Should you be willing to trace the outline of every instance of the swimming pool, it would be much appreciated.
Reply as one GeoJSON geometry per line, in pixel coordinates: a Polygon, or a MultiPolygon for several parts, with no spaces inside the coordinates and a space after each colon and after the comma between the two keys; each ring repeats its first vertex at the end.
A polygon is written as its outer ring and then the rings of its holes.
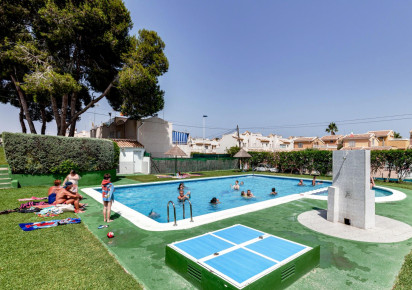
{"type": "MultiPolygon", "coordinates": [[[[311,190],[325,188],[331,185],[330,181],[313,187],[310,180],[304,181],[304,186],[298,186],[298,179],[290,179],[268,176],[257,176],[249,175],[247,176],[238,176],[212,179],[188,180],[183,181],[186,188],[185,193],[190,191],[194,217],[260,202],[284,197],[289,195],[302,193],[311,190]],[[255,196],[254,198],[245,198],[241,197],[241,191],[247,191],[249,188],[255,196]],[[244,183],[239,190],[232,190],[231,185],[235,184],[236,180],[244,183]],[[210,204],[210,200],[214,197],[218,198],[221,203],[216,205],[210,204]],[[277,195],[270,195],[271,188],[276,188],[277,195]]],[[[160,223],[167,223],[167,205],[170,199],[176,205],[177,220],[183,219],[183,203],[178,201],[178,186],[182,179],[174,182],[145,185],[138,185],[116,188],[115,195],[115,200],[146,216],[152,211],[158,214],[154,220],[160,223]]],[[[185,202],[185,214],[186,218],[190,217],[189,203],[185,202]]],[[[173,210],[171,206],[170,220],[173,220],[173,210]]],[[[97,190],[101,193],[101,188],[97,190]]]]}
{"type": "MultiPolygon", "coordinates": [[[[327,196],[317,195],[317,193],[326,191],[326,187],[331,185],[331,181],[324,181],[324,185],[311,186],[311,179],[303,179],[306,186],[300,187],[296,186],[299,180],[298,178],[271,176],[259,174],[249,175],[220,177],[157,182],[143,184],[116,186],[115,201],[111,209],[142,229],[150,231],[163,231],[187,229],[224,219],[264,209],[305,198],[327,200],[327,196]],[[192,198],[193,204],[194,222],[191,222],[189,212],[189,204],[186,202],[186,219],[182,220],[183,211],[181,203],[177,202],[177,187],[180,182],[184,182],[193,193],[192,198]],[[240,190],[250,189],[258,198],[244,201],[240,196],[240,191],[231,191],[230,186],[235,180],[244,181],[245,185],[240,190]],[[167,204],[170,199],[175,203],[178,221],[175,227],[173,220],[173,208],[170,207],[170,223],[161,222],[157,220],[167,219],[167,204]],[[155,220],[147,216],[152,209],[156,211],[158,206],[159,219],[155,220]],[[215,207],[209,204],[210,199],[215,196],[223,201],[215,207]],[[139,194],[146,187],[157,189],[147,196],[139,194]],[[275,198],[269,195],[271,188],[275,186],[278,194],[275,198]],[[216,181],[216,187],[212,186],[208,182],[212,180],[216,181]],[[120,194],[122,188],[129,192],[124,195],[120,194]],[[141,212],[132,208],[133,204],[139,207],[141,212]],[[283,183],[286,187],[280,187],[279,183],[283,183]],[[261,184],[255,181],[266,180],[261,184]],[[170,192],[166,190],[170,185],[170,192]],[[200,194],[203,190],[206,194],[200,194]],[[202,213],[197,210],[204,210],[202,213]]],[[[385,202],[398,201],[406,198],[405,193],[392,189],[388,189],[394,194],[383,197],[376,197],[375,202],[385,202]]],[[[83,188],[80,190],[102,204],[101,187],[94,188],[83,188]]]]}

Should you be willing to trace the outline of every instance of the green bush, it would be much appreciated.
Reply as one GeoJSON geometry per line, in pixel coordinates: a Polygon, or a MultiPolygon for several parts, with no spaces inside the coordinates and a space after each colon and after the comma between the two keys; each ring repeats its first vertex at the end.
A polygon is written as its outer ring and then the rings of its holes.
{"type": "Polygon", "coordinates": [[[313,170],[318,171],[321,175],[325,175],[332,171],[332,151],[327,151],[312,149],[307,149],[301,151],[279,152],[275,153],[274,160],[275,164],[281,172],[294,172],[298,171],[300,175],[306,172],[311,173],[313,170]]]}
{"type": "Polygon", "coordinates": [[[84,138],[75,138],[51,136],[29,134],[13,133],[9,133],[3,132],[4,147],[8,163],[13,173],[18,174],[47,174],[52,173],[67,174],[71,168],[81,172],[115,169],[118,163],[118,154],[112,141],[100,139],[84,138]]]}

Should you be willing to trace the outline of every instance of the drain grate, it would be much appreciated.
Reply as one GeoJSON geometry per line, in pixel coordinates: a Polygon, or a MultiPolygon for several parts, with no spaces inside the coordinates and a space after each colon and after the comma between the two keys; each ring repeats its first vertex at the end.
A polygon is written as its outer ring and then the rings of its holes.
{"type": "Polygon", "coordinates": [[[187,267],[187,272],[191,277],[200,282],[201,282],[202,278],[202,276],[201,271],[192,266],[193,265],[188,264],[187,267]]]}
{"type": "Polygon", "coordinates": [[[294,264],[290,266],[289,267],[284,269],[281,274],[281,280],[282,282],[295,274],[295,264],[294,264]]]}

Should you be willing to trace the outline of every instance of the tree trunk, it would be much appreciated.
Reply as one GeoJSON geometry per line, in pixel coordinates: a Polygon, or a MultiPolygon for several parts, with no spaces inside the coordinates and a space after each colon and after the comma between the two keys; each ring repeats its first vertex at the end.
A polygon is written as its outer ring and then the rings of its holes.
{"type": "Polygon", "coordinates": [[[76,126],[77,119],[78,118],[74,119],[73,118],[75,114],[77,98],[77,93],[73,93],[72,96],[71,101],[71,105],[70,107],[71,111],[70,128],[69,137],[74,137],[76,126]]]}
{"type": "Polygon", "coordinates": [[[64,94],[66,95],[63,95],[61,111],[61,122],[59,135],[61,136],[65,136],[66,134],[66,130],[68,125],[66,123],[67,114],[68,102],[68,94],[64,94]]]}
{"type": "Polygon", "coordinates": [[[24,117],[23,108],[21,106],[20,104],[20,106],[19,119],[22,130],[22,133],[27,133],[27,131],[24,121],[24,117]]]}
{"type": "Polygon", "coordinates": [[[56,98],[53,96],[51,96],[51,98],[52,108],[53,112],[57,127],[57,135],[59,135],[61,126],[61,122],[60,115],[58,109],[56,98]]]}
{"type": "Polygon", "coordinates": [[[17,91],[20,101],[21,106],[25,115],[26,120],[28,123],[30,130],[32,134],[37,134],[36,130],[32,121],[28,107],[24,94],[13,75],[10,75],[14,85],[17,91]]]}
{"type": "Polygon", "coordinates": [[[69,137],[74,137],[76,126],[76,124],[77,120],[75,120],[70,124],[70,128],[69,137]]]}
{"type": "Polygon", "coordinates": [[[47,124],[46,115],[45,107],[44,105],[40,105],[41,118],[42,120],[41,135],[45,135],[46,129],[46,125],[47,127],[46,122],[47,124]]]}

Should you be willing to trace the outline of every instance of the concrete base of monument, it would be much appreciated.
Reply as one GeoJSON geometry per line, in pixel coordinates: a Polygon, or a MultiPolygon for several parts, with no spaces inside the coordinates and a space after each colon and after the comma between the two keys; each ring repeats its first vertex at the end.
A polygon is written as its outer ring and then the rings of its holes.
{"type": "Polygon", "coordinates": [[[375,218],[375,227],[367,230],[358,228],[340,223],[329,222],[326,218],[327,214],[327,210],[313,210],[300,214],[298,217],[298,221],[303,225],[310,229],[323,234],[344,239],[357,241],[377,243],[392,243],[404,241],[412,238],[412,227],[405,223],[385,217],[376,215],[375,218]]]}

